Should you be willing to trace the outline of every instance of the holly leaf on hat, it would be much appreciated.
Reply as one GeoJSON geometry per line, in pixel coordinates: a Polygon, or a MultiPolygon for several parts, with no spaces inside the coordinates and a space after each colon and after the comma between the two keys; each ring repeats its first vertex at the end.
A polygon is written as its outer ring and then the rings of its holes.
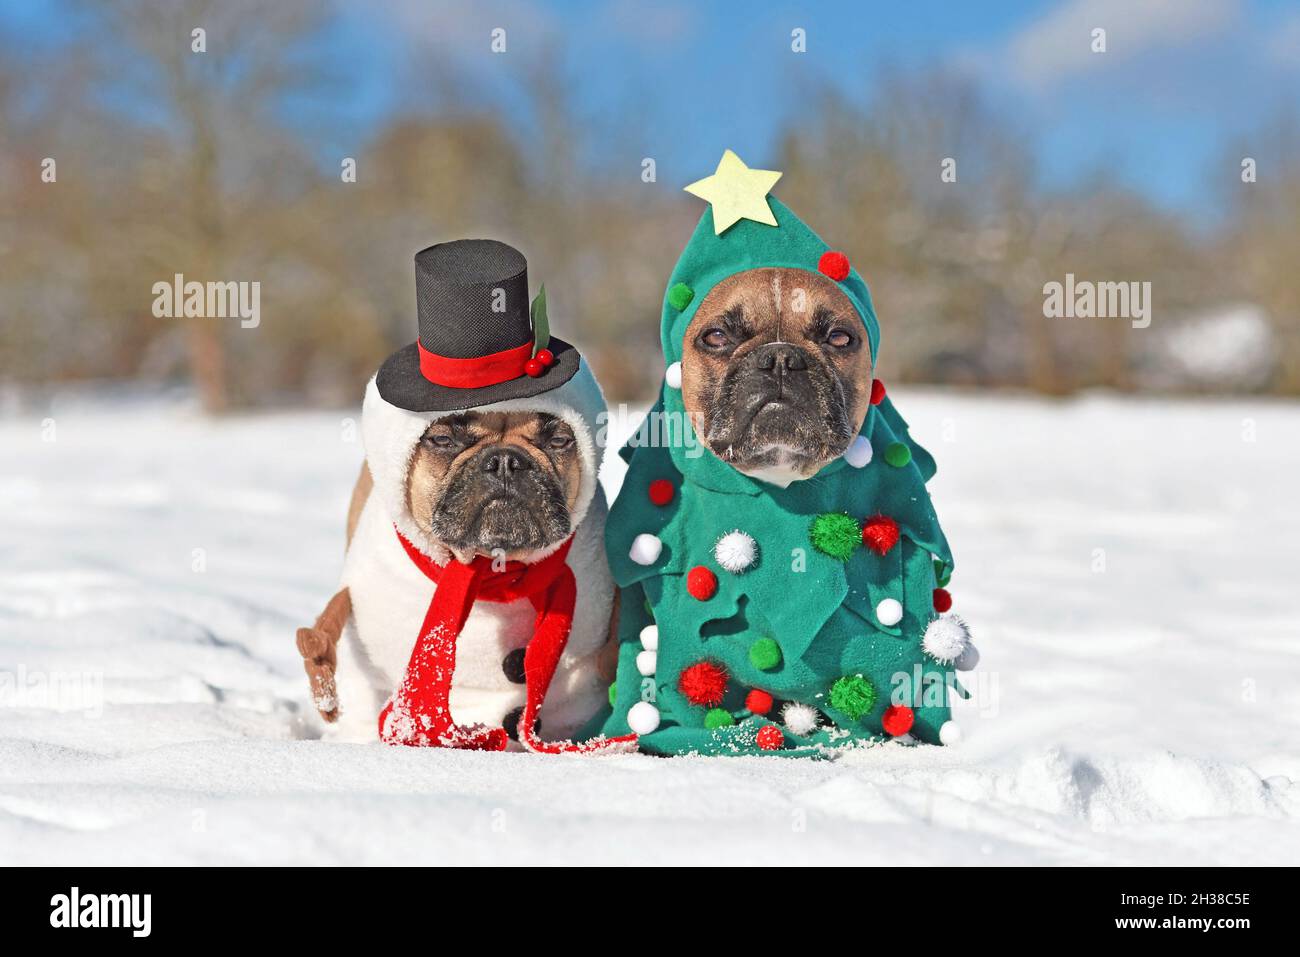
{"type": "Polygon", "coordinates": [[[549,322],[547,314],[545,288],[543,283],[537,295],[532,301],[530,311],[531,320],[534,333],[534,355],[549,345],[549,322]]]}

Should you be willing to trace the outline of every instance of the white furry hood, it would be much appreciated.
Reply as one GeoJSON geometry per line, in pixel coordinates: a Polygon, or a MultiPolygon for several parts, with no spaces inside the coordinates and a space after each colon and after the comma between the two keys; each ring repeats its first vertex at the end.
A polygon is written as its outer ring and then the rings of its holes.
{"type": "MultiPolygon", "coordinates": [[[[607,411],[604,396],[584,359],[575,375],[560,387],[537,396],[437,412],[412,412],[393,405],[380,396],[374,376],[367,385],[362,412],[362,437],[369,469],[374,482],[374,489],[390,518],[404,536],[439,564],[446,564],[449,552],[430,542],[415,523],[406,502],[405,488],[411,462],[421,437],[431,422],[465,411],[542,411],[558,416],[572,427],[584,465],[577,499],[571,513],[574,530],[582,523],[597,492],[597,475],[602,455],[595,442],[601,426],[600,416],[607,411]]],[[[540,560],[555,549],[539,550],[530,560],[540,560]]]]}

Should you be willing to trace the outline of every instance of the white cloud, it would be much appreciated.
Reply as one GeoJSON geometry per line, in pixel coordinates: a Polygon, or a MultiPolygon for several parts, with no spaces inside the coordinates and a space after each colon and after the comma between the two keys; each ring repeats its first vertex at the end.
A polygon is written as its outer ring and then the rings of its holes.
{"type": "Polygon", "coordinates": [[[1046,88],[1077,74],[1153,51],[1187,46],[1227,31],[1238,21],[1241,10],[1240,0],[1069,0],[1013,35],[1002,52],[997,66],[1004,74],[1032,88],[1046,88]],[[1092,51],[1092,32],[1098,28],[1106,29],[1106,53],[1092,51]]]}

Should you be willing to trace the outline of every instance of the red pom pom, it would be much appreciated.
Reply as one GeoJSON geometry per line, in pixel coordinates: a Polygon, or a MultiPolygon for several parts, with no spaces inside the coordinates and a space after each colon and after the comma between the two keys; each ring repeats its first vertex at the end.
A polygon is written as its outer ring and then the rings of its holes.
{"type": "Polygon", "coordinates": [[[936,588],[933,592],[933,605],[935,610],[941,613],[949,611],[952,606],[952,596],[945,588],[936,588]]]}
{"type": "Polygon", "coordinates": [[[687,573],[687,590],[692,597],[702,601],[711,599],[717,591],[717,577],[711,570],[704,566],[696,566],[687,573]]]}
{"type": "Polygon", "coordinates": [[[721,704],[724,697],[728,680],[728,673],[721,665],[710,661],[701,661],[687,667],[680,672],[678,680],[678,688],[691,704],[709,707],[715,707],[721,704]]]}
{"type": "Polygon", "coordinates": [[[896,543],[899,537],[899,527],[895,520],[882,514],[877,514],[866,519],[863,525],[862,534],[862,541],[865,546],[880,555],[886,554],[896,543]]]}
{"type": "Polygon", "coordinates": [[[758,689],[753,689],[748,692],[745,702],[745,708],[754,714],[767,714],[773,706],[774,700],[771,694],[758,689]]]}
{"type": "Polygon", "coordinates": [[[913,710],[909,706],[899,705],[892,705],[884,711],[882,718],[882,726],[886,733],[896,737],[907,733],[913,725],[915,718],[913,710]]]}
{"type": "Polygon", "coordinates": [[[555,359],[553,352],[548,349],[544,348],[537,351],[534,358],[544,366],[549,367],[554,363],[555,359]]]}
{"type": "Polygon", "coordinates": [[[850,269],[850,264],[848,259],[843,253],[835,251],[826,251],[820,258],[818,264],[819,271],[835,281],[841,281],[848,276],[850,269]]]}
{"type": "Polygon", "coordinates": [[[656,479],[650,483],[648,490],[648,497],[655,506],[665,506],[671,502],[675,493],[675,489],[671,481],[664,479],[656,479]]]}
{"type": "Polygon", "coordinates": [[[536,358],[528,359],[524,366],[524,371],[531,377],[539,377],[543,373],[545,366],[536,358]]]}
{"type": "Polygon", "coordinates": [[[760,749],[772,751],[781,749],[784,744],[784,737],[779,727],[775,725],[766,725],[757,732],[756,743],[760,749]]]}
{"type": "Polygon", "coordinates": [[[874,379],[871,386],[870,403],[877,406],[884,398],[886,394],[886,387],[880,379],[874,379]]]}

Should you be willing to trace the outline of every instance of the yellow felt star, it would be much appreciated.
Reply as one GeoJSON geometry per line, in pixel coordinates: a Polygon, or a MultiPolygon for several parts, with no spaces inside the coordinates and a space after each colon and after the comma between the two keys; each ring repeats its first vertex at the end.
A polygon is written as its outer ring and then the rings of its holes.
{"type": "Polygon", "coordinates": [[[707,201],[712,205],[715,233],[719,235],[743,218],[773,226],[778,224],[765,197],[783,174],[778,171],[751,169],[729,148],[724,153],[714,174],[684,187],[686,191],[707,201]]]}

